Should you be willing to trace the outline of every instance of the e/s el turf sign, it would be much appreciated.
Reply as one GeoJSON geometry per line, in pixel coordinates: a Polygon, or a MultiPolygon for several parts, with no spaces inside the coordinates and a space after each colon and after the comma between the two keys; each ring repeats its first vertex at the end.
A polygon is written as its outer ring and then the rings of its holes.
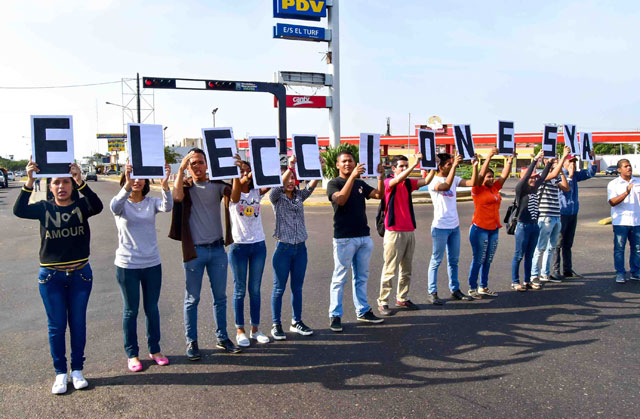
{"type": "Polygon", "coordinates": [[[326,0],[274,0],[273,5],[273,14],[275,18],[296,19],[320,21],[322,17],[326,17],[326,0]]]}

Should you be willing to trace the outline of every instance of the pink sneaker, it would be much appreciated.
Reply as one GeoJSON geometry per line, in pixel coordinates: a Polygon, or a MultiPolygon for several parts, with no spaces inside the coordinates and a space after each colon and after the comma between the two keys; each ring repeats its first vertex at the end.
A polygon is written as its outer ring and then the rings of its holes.
{"type": "Polygon", "coordinates": [[[156,362],[156,364],[160,366],[164,366],[169,365],[169,360],[168,358],[164,356],[160,357],[155,357],[151,354],[149,355],[150,359],[151,359],[156,362]]]}
{"type": "Polygon", "coordinates": [[[128,369],[133,372],[138,372],[142,370],[143,368],[142,363],[132,358],[131,358],[129,359],[128,360],[128,369]]]}

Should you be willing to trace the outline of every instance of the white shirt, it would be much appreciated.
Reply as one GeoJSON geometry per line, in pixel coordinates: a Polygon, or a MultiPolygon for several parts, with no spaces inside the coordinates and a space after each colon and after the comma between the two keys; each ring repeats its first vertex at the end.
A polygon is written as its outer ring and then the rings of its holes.
{"type": "Polygon", "coordinates": [[[459,226],[459,222],[456,199],[457,193],[457,188],[462,179],[455,175],[450,189],[446,191],[436,191],[435,188],[437,184],[445,183],[446,177],[435,176],[429,186],[429,191],[434,208],[434,217],[432,223],[432,227],[443,229],[452,229],[459,226]]]}
{"type": "MultiPolygon", "coordinates": [[[[612,225],[635,226],[640,226],[640,178],[632,178],[633,183],[637,185],[632,188],[630,193],[622,202],[615,206],[611,207],[612,225]]],[[[624,193],[627,187],[630,182],[625,181],[621,176],[609,182],[607,189],[607,196],[609,200],[618,196],[624,193]]]]}
{"type": "Polygon", "coordinates": [[[230,202],[229,208],[232,227],[232,234],[234,242],[240,244],[247,244],[260,242],[265,240],[265,236],[262,223],[260,202],[261,198],[259,189],[254,188],[247,193],[241,193],[240,200],[236,203],[230,202]]]}

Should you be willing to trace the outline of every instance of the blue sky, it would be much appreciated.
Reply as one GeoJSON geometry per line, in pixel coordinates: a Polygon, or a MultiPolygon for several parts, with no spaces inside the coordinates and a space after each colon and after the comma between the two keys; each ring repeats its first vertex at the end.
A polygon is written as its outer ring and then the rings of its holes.
{"type": "MultiPolygon", "coordinates": [[[[628,1],[483,1],[410,1],[340,0],[342,136],[385,131],[386,117],[391,117],[392,135],[407,135],[410,112],[411,124],[424,123],[430,115],[440,115],[445,122],[471,124],[474,133],[494,133],[499,119],[515,120],[516,132],[540,132],[544,123],[575,123],[583,131],[634,130],[639,129],[640,88],[637,46],[640,42],[640,3],[628,1]]],[[[136,75],[270,81],[277,70],[326,72],[326,64],[321,60],[327,44],[272,39],[272,25],[286,21],[272,18],[272,0],[153,2],[128,2],[116,0],[67,0],[60,2],[22,0],[4,5],[0,20],[0,37],[4,40],[0,65],[0,87],[65,85],[113,81],[136,75]]],[[[21,90],[0,89],[0,123],[3,127],[0,156],[28,157],[31,114],[73,114],[77,158],[107,148],[95,140],[96,132],[122,132],[122,111],[103,102],[122,103],[120,83],[86,88],[21,90]]],[[[277,114],[270,94],[178,91],[155,91],[155,122],[167,126],[167,143],[198,136],[201,128],[211,126],[211,110],[217,107],[216,125],[233,127],[236,137],[277,134],[277,114]]],[[[295,109],[288,111],[289,133],[329,135],[327,110],[295,109]]],[[[313,92],[297,86],[289,94],[313,92]]]]}

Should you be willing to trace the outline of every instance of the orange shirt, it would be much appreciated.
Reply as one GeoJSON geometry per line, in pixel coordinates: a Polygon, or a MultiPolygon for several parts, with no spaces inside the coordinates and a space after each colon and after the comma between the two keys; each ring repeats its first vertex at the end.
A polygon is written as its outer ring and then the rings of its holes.
{"type": "Polygon", "coordinates": [[[499,211],[502,198],[499,192],[502,187],[501,183],[495,182],[490,188],[483,185],[472,187],[472,195],[475,208],[472,223],[481,228],[487,230],[494,230],[502,227],[500,223],[500,216],[499,211]]]}

